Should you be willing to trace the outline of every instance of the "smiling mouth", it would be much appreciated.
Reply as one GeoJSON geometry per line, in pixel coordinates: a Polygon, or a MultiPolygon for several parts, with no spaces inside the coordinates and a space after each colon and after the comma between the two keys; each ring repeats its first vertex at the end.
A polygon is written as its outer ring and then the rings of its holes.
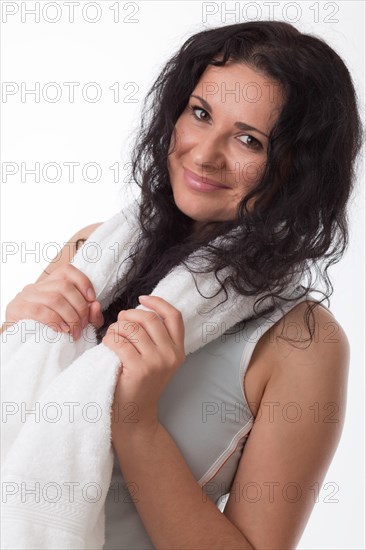
{"type": "Polygon", "coordinates": [[[230,189],[230,187],[214,180],[200,176],[195,173],[184,167],[183,168],[185,177],[191,182],[198,184],[196,185],[208,186],[215,189],[230,189]]]}

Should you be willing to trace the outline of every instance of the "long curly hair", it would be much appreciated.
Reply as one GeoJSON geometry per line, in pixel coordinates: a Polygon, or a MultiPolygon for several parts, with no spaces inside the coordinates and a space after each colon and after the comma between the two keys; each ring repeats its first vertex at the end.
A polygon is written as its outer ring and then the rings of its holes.
{"type": "MultiPolygon", "coordinates": [[[[103,312],[105,322],[96,333],[99,344],[109,325],[117,320],[119,310],[137,307],[139,294],[150,294],[161,279],[175,266],[182,262],[193,273],[214,272],[227,298],[227,284],[243,295],[256,295],[265,292],[273,304],[264,313],[270,313],[275,310],[292,274],[300,272],[307,277],[302,296],[311,291],[321,292],[328,301],[334,290],[326,270],[341,259],[348,245],[349,236],[346,206],[353,190],[356,170],[356,159],[362,144],[363,132],[354,85],[346,65],[337,53],[319,37],[302,33],[290,24],[278,21],[258,21],[241,23],[204,30],[190,37],[164,67],[145,98],[138,131],[132,151],[132,184],[141,188],[139,219],[141,230],[139,240],[131,246],[130,255],[132,265],[126,277],[116,283],[112,304],[103,312]],[[174,202],[167,164],[171,139],[177,119],[186,107],[191,93],[208,65],[222,66],[229,60],[245,64],[281,85],[286,97],[280,114],[270,133],[266,166],[258,185],[242,198],[236,220],[205,223],[203,231],[193,232],[194,221],[179,210],[174,202]],[[187,262],[187,256],[202,246],[207,250],[206,265],[196,272],[187,262]],[[216,236],[228,234],[235,226],[241,228],[224,249],[209,244],[216,236]],[[232,274],[221,281],[217,273],[229,266],[232,274]],[[325,280],[326,293],[319,291],[312,281],[325,280]],[[249,211],[246,204],[254,197],[254,206],[249,211]]],[[[257,311],[258,299],[252,316],[235,325],[241,331],[244,324],[264,314],[257,311]]],[[[308,321],[316,302],[306,310],[306,323],[312,339],[313,328],[308,321]]]]}

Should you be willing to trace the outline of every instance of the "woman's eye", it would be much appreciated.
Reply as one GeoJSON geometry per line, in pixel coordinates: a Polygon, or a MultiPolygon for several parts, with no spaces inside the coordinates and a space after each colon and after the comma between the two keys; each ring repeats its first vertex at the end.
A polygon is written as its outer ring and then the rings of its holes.
{"type": "Polygon", "coordinates": [[[201,111],[205,113],[207,116],[207,112],[202,108],[198,106],[190,106],[190,110],[193,117],[194,116],[196,119],[201,120],[206,120],[204,119],[203,119],[199,116],[196,115],[195,111],[201,111]]]}
{"type": "Polygon", "coordinates": [[[250,139],[249,143],[243,143],[253,149],[261,149],[262,147],[261,143],[252,136],[250,135],[246,135],[241,137],[248,138],[250,139]]]}
{"type": "MultiPolygon", "coordinates": [[[[190,105],[189,107],[190,113],[196,120],[203,121],[207,121],[210,116],[202,107],[195,105],[190,105]],[[196,111],[200,111],[204,113],[208,116],[206,118],[202,118],[200,115],[196,115],[196,111]]],[[[249,143],[241,142],[245,145],[251,149],[256,150],[261,150],[262,148],[262,144],[256,139],[253,136],[249,135],[245,135],[244,138],[249,138],[249,143]]]]}

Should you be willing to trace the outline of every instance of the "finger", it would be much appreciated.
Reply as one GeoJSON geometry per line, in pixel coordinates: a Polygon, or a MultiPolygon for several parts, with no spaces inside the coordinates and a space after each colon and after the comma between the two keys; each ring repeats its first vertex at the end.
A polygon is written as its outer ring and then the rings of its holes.
{"type": "Polygon", "coordinates": [[[103,339],[103,344],[106,345],[115,352],[118,356],[122,363],[125,368],[130,364],[134,365],[141,359],[141,355],[135,346],[126,338],[125,338],[123,342],[123,336],[119,333],[118,324],[114,323],[109,326],[107,331],[103,339]]]}
{"type": "Polygon", "coordinates": [[[51,328],[57,332],[59,331],[67,333],[71,332],[70,331],[70,327],[65,321],[58,313],[51,309],[47,305],[40,303],[35,303],[24,301],[22,305],[22,312],[21,316],[17,314],[14,319],[17,322],[23,319],[33,319],[51,328]]]}
{"type": "Polygon", "coordinates": [[[139,296],[139,300],[143,306],[145,306],[158,314],[161,318],[167,330],[171,340],[176,346],[180,347],[184,341],[184,337],[185,331],[183,318],[181,312],[161,297],[149,295],[151,296],[139,296]]]}
{"type": "Polygon", "coordinates": [[[172,345],[172,341],[163,321],[155,312],[150,310],[146,311],[139,309],[130,309],[128,310],[122,310],[118,315],[118,320],[121,324],[122,327],[124,323],[136,326],[135,333],[130,335],[134,337],[134,341],[138,342],[145,332],[155,347],[164,347],[172,345]]]}
{"type": "MultiPolygon", "coordinates": [[[[142,345],[148,346],[147,339],[142,338],[140,333],[139,339],[131,337],[131,327],[134,323],[129,323],[125,321],[117,321],[109,326],[106,334],[103,340],[107,340],[107,344],[118,353],[122,361],[124,357],[125,350],[133,351],[136,357],[142,358],[142,345]]],[[[150,339],[150,346],[152,344],[150,339]]]]}
{"type": "MultiPolygon", "coordinates": [[[[134,315],[134,310],[129,310],[130,316],[124,317],[119,315],[117,322],[112,325],[112,330],[116,331],[116,342],[119,335],[118,343],[124,344],[127,341],[135,347],[140,354],[148,354],[156,351],[157,346],[151,335],[151,331],[146,330],[141,319],[141,314],[134,315]]],[[[120,312],[124,314],[128,312],[120,312]]]]}
{"type": "Polygon", "coordinates": [[[45,305],[60,315],[69,326],[74,338],[79,338],[81,331],[89,323],[89,311],[88,304],[73,283],[67,280],[60,279],[51,280],[47,278],[46,280],[29,290],[28,294],[25,299],[30,302],[37,302],[45,305]]]}
{"type": "Polygon", "coordinates": [[[98,301],[94,301],[89,304],[89,322],[93,324],[97,329],[104,325],[104,317],[101,310],[101,306],[99,302],[98,301]]]}
{"type": "Polygon", "coordinates": [[[68,280],[72,282],[83,296],[85,300],[90,302],[94,301],[96,297],[94,288],[89,278],[80,270],[70,263],[68,263],[61,266],[54,271],[50,273],[49,277],[47,277],[47,280],[60,279],[68,280]]]}

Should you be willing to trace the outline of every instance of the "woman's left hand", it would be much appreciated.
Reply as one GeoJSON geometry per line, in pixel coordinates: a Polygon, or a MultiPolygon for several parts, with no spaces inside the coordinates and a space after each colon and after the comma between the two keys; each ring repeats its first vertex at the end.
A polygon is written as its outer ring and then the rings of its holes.
{"type": "Polygon", "coordinates": [[[117,322],[110,325],[102,341],[107,346],[117,354],[122,361],[121,372],[116,385],[112,410],[112,440],[118,435],[131,430],[154,430],[159,423],[157,411],[159,398],[170,379],[185,360],[184,341],[184,324],[181,312],[161,297],[151,296],[145,299],[141,299],[140,303],[153,311],[138,309],[122,310],[118,315],[117,322]]]}

